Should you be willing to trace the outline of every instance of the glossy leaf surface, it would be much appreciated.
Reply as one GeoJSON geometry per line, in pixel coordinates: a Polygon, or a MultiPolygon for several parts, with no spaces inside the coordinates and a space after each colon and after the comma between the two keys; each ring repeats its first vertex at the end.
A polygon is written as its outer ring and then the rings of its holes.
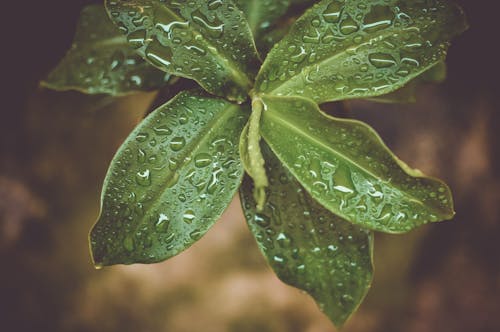
{"type": "Polygon", "coordinates": [[[370,229],[392,233],[406,232],[423,224],[452,218],[454,214],[451,193],[445,184],[435,179],[423,177],[420,171],[411,169],[393,155],[373,129],[361,122],[330,117],[321,112],[316,104],[306,99],[297,97],[263,97],[266,107],[261,124],[261,132],[263,137],[286,167],[290,170],[315,199],[331,211],[349,221],[370,229]]]}
{"type": "Polygon", "coordinates": [[[376,0],[372,1],[356,0],[323,0],[311,8],[295,23],[290,32],[269,54],[257,78],[256,87],[257,92],[276,95],[297,95],[311,99],[319,103],[344,99],[373,97],[391,92],[403,86],[444,59],[451,39],[466,29],[465,18],[460,8],[450,2],[442,0],[376,0]]]}
{"type": "Polygon", "coordinates": [[[337,326],[341,326],[362,301],[370,286],[373,274],[372,259],[372,233],[348,222],[336,216],[316,202],[312,198],[266,147],[262,149],[266,160],[266,168],[270,181],[268,192],[268,199],[262,212],[256,212],[252,193],[252,180],[246,176],[240,194],[245,214],[249,227],[272,268],[281,280],[288,284],[306,291],[314,298],[322,310],[337,326]]]}
{"type": "Polygon", "coordinates": [[[238,150],[239,136],[247,120],[247,112],[243,112],[240,106],[196,92],[182,92],[172,100],[149,115],[129,136],[112,161],[103,187],[101,214],[91,233],[92,250],[95,263],[101,265],[159,262],[179,253],[196,241],[215,223],[229,204],[240,185],[243,172],[238,150]]]}
{"type": "Polygon", "coordinates": [[[135,48],[151,63],[168,73],[196,80],[204,88],[211,93],[241,102],[247,98],[247,94],[253,84],[253,73],[259,62],[251,32],[240,10],[230,1],[209,1],[197,0],[182,2],[171,0],[106,0],[106,6],[115,23],[126,33],[129,43],[135,48]]]}
{"type": "Polygon", "coordinates": [[[137,52],[131,48],[125,37],[112,23],[102,5],[91,5],[83,9],[77,28],[76,34],[71,48],[55,69],[50,73],[45,81],[41,82],[42,86],[56,90],[74,90],[91,94],[100,94],[121,95],[136,91],[157,89],[165,85],[170,76],[145,62],[137,52]]]}

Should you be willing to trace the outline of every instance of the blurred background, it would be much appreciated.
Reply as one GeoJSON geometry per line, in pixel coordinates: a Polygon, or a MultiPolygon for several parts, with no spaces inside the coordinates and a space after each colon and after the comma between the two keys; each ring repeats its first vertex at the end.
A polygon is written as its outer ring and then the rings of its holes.
{"type": "MultiPolygon", "coordinates": [[[[164,263],[153,265],[117,266],[97,271],[92,266],[88,252],[87,235],[98,214],[100,189],[108,165],[118,146],[148,110],[155,99],[155,94],[144,94],[112,100],[69,92],[59,93],[38,89],[38,83],[59,60],[70,46],[77,18],[82,6],[99,1],[62,0],[32,1],[2,3],[2,114],[0,125],[0,331],[180,331],[270,331],[336,331],[308,296],[281,283],[271,272],[246,226],[238,202],[234,201],[220,222],[191,249],[164,263]]],[[[358,311],[342,331],[399,332],[461,331],[500,332],[500,129],[499,96],[498,3],[486,0],[461,0],[472,28],[455,41],[449,52],[447,82],[420,87],[418,102],[408,105],[389,105],[351,101],[349,116],[363,120],[374,126],[399,157],[428,174],[445,179],[454,192],[457,215],[453,221],[430,225],[405,235],[395,236],[378,234],[375,243],[375,278],[372,289],[358,311]]]]}

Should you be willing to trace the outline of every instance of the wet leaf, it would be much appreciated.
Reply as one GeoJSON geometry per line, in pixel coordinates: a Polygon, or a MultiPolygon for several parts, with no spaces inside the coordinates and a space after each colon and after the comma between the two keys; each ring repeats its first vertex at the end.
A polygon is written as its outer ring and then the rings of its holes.
{"type": "Polygon", "coordinates": [[[245,100],[253,84],[254,72],[259,62],[251,32],[240,10],[230,1],[208,1],[196,0],[187,2],[151,0],[106,0],[106,7],[115,22],[127,36],[129,43],[135,48],[152,64],[168,73],[196,80],[202,87],[211,93],[241,102],[245,100]]]}
{"type": "Polygon", "coordinates": [[[460,8],[450,2],[442,0],[376,0],[368,2],[363,0],[323,0],[309,10],[295,23],[290,32],[269,54],[258,75],[256,85],[256,92],[277,95],[297,95],[311,99],[319,103],[354,98],[374,97],[394,91],[440,62],[444,59],[451,39],[466,29],[465,18],[460,8]]]}
{"type": "Polygon", "coordinates": [[[240,185],[243,173],[238,150],[238,138],[248,118],[240,106],[197,92],[182,92],[172,100],[149,115],[130,135],[114,157],[105,180],[101,203],[101,214],[91,233],[91,247],[96,265],[103,265],[159,262],[180,253],[200,238],[217,220],[229,204],[240,185]]]}
{"type": "Polygon", "coordinates": [[[41,86],[56,90],[76,90],[84,93],[97,94],[124,95],[132,92],[157,89],[165,85],[170,76],[146,63],[137,52],[130,47],[125,37],[112,23],[102,5],[91,5],[83,9],[77,28],[76,34],[71,48],[55,69],[49,74],[46,80],[41,82],[41,86]]]}
{"type": "Polygon", "coordinates": [[[374,230],[392,233],[402,233],[429,222],[435,222],[452,218],[454,214],[451,194],[449,188],[439,180],[425,177],[420,171],[411,169],[392,154],[373,129],[361,122],[330,117],[320,111],[317,105],[308,99],[297,97],[263,97],[265,109],[261,123],[261,134],[282,162],[317,201],[334,213],[353,223],[374,230]]]}
{"type": "Polygon", "coordinates": [[[373,274],[372,257],[373,235],[370,231],[364,230],[334,215],[312,199],[308,193],[280,163],[266,145],[263,150],[266,161],[266,168],[270,181],[268,192],[268,200],[262,213],[255,210],[256,203],[252,196],[252,180],[246,176],[240,192],[242,204],[249,227],[272,268],[281,280],[288,284],[308,292],[315,300],[323,311],[337,326],[341,326],[362,301],[370,286],[373,274]]]}
{"type": "Polygon", "coordinates": [[[413,103],[417,101],[417,93],[418,87],[426,83],[439,83],[443,82],[446,78],[447,70],[445,62],[439,62],[439,63],[427,71],[422,74],[418,77],[409,82],[403,87],[399,89],[384,95],[368,98],[367,99],[371,101],[383,103],[413,103]]]}

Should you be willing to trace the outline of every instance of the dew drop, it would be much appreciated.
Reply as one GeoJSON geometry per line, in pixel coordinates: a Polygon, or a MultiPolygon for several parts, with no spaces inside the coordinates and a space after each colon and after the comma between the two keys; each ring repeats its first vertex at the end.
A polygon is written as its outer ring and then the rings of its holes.
{"type": "Polygon", "coordinates": [[[372,65],[378,68],[387,68],[396,65],[396,61],[395,60],[391,55],[384,53],[373,53],[369,55],[369,60],[372,65]]]}
{"type": "Polygon", "coordinates": [[[138,172],[136,174],[136,181],[138,185],[145,186],[149,186],[151,183],[151,175],[150,170],[144,170],[146,171],[138,172]]]}
{"type": "Polygon", "coordinates": [[[184,138],[182,137],[174,137],[170,143],[170,148],[174,151],[179,151],[185,146],[186,142],[184,138]]]}
{"type": "Polygon", "coordinates": [[[199,168],[201,168],[206,167],[210,165],[212,161],[212,156],[211,158],[210,154],[205,153],[201,153],[197,155],[196,155],[194,159],[195,166],[199,168]]]}

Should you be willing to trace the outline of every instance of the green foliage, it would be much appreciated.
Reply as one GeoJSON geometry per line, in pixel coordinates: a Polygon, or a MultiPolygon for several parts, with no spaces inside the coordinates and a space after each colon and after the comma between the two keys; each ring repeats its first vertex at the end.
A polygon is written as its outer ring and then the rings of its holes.
{"type": "Polygon", "coordinates": [[[337,326],[341,326],[363,299],[370,286],[373,272],[372,262],[373,236],[371,232],[355,226],[333,214],[316,202],[271,152],[265,145],[263,150],[267,163],[266,168],[270,181],[268,197],[263,212],[257,212],[255,202],[252,196],[252,181],[247,177],[242,186],[240,193],[246,218],[250,229],[271,266],[281,280],[295,287],[306,290],[316,301],[337,326]]]}
{"type": "Polygon", "coordinates": [[[166,85],[171,76],[155,68],[143,60],[134,50],[130,48],[125,37],[108,18],[103,5],[93,5],[85,8],[82,12],[72,47],[58,65],[40,85],[56,90],[76,90],[91,94],[108,94],[116,96],[141,91],[156,90],[166,85]]]}
{"type": "Polygon", "coordinates": [[[231,1],[213,1],[199,0],[186,2],[149,0],[105,0],[106,7],[113,21],[126,33],[130,46],[134,48],[152,64],[168,73],[196,80],[204,88],[210,93],[240,102],[244,101],[252,86],[255,71],[259,62],[251,31],[242,14],[231,1]]]}
{"type": "Polygon", "coordinates": [[[445,58],[451,39],[466,29],[465,17],[459,7],[446,0],[320,0],[295,21],[301,10],[315,1],[221,0],[180,2],[171,0],[106,0],[107,18],[101,5],[84,8],[72,49],[43,84],[56,90],[75,89],[83,92],[116,95],[155,88],[169,89],[165,79],[173,75],[196,81],[204,90],[184,91],[153,112],[131,133],[113,159],[104,183],[100,216],[90,235],[92,255],[96,265],[152,263],[177,255],[203,236],[222,214],[239,188],[244,212],[250,229],[273,270],[284,282],[308,292],[337,327],[342,325],[361,303],[371,283],[372,273],[373,232],[404,233],[426,223],[451,219],[454,214],[451,192],[445,184],[408,167],[387,148],[374,130],[362,122],[329,117],[317,105],[324,102],[360,98],[383,102],[410,102],[415,99],[416,87],[423,82],[441,82],[446,76],[445,58]],[[264,56],[274,43],[261,68],[257,47],[264,56]]]}

